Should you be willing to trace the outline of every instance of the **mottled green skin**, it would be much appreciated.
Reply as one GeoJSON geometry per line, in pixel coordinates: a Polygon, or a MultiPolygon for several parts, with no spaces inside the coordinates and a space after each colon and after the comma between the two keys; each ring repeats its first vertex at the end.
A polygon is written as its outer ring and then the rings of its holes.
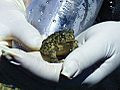
{"type": "Polygon", "coordinates": [[[8,85],[1,83],[0,84],[0,90],[21,90],[18,88],[13,87],[13,85],[8,85]]]}
{"type": "Polygon", "coordinates": [[[75,39],[73,30],[65,30],[57,32],[56,32],[53,34],[47,37],[49,38],[45,39],[42,43],[42,45],[40,49],[41,54],[44,60],[45,60],[52,63],[61,62],[60,60],[64,59],[68,54],[76,48],[78,47],[77,41],[75,39]]]}

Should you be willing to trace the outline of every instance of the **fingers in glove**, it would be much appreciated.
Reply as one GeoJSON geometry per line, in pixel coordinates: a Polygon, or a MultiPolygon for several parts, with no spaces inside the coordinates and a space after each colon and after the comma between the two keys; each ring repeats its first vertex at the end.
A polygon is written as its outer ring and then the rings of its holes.
{"type": "Polygon", "coordinates": [[[11,46],[11,44],[12,36],[9,28],[5,25],[1,23],[0,24],[0,57],[2,54],[3,47],[6,48],[8,48],[5,46],[11,46]],[[2,47],[1,48],[1,46],[2,46],[2,47]]]}
{"type": "Polygon", "coordinates": [[[0,41],[9,40],[13,39],[12,38],[10,29],[5,25],[0,23],[0,41]]]}
{"type": "Polygon", "coordinates": [[[4,45],[0,45],[0,49],[2,53],[3,52],[7,55],[11,55],[19,57],[22,57],[20,55],[13,51],[8,47],[4,45]]]}
{"type": "Polygon", "coordinates": [[[0,58],[2,56],[9,60],[10,60],[10,62],[16,65],[21,65],[17,62],[13,61],[12,62],[13,58],[11,55],[18,56],[20,57],[21,56],[15,53],[16,52],[10,51],[12,50],[8,47],[7,46],[6,44],[9,44],[6,42],[7,43],[3,42],[1,43],[0,44],[0,58]]]}
{"type": "Polygon", "coordinates": [[[59,80],[60,73],[62,68],[62,63],[51,64],[43,60],[41,55],[39,54],[41,53],[35,52],[27,53],[21,50],[17,49],[12,49],[10,50],[18,55],[13,55],[16,61],[20,62],[21,65],[25,68],[32,72],[34,74],[44,79],[46,79],[52,81],[58,82],[59,80]],[[21,56],[16,56],[19,55],[21,56]],[[37,55],[39,56],[36,56],[37,55]]]}
{"type": "Polygon", "coordinates": [[[97,69],[90,75],[84,80],[82,84],[89,84],[87,85],[91,86],[99,82],[112,72],[112,71],[116,69],[119,64],[119,62],[118,58],[120,58],[118,54],[114,54],[113,56],[108,59],[97,69]]]}
{"type": "Polygon", "coordinates": [[[99,37],[99,35],[95,36],[94,36],[87,40],[83,45],[72,52],[66,57],[65,61],[64,61],[62,74],[70,78],[72,78],[79,74],[83,70],[87,68],[103,58],[107,56],[111,56],[106,54],[109,52],[111,53],[108,54],[112,54],[112,51],[110,52],[110,48],[107,47],[110,47],[108,43],[107,45],[106,39],[105,41],[104,37],[99,37]]]}
{"type": "Polygon", "coordinates": [[[0,45],[9,46],[11,46],[11,42],[7,41],[9,42],[5,41],[0,41],[0,45]]]}
{"type": "Polygon", "coordinates": [[[66,60],[63,64],[63,68],[61,74],[65,76],[69,79],[72,79],[73,78],[75,74],[77,74],[79,70],[77,69],[79,68],[78,63],[75,62],[71,60],[70,62],[66,62],[66,60]]]}
{"type": "Polygon", "coordinates": [[[13,24],[12,36],[13,35],[16,39],[17,37],[17,42],[18,40],[22,42],[22,44],[23,44],[27,47],[25,48],[29,47],[27,48],[34,50],[39,50],[42,43],[42,38],[38,30],[33,27],[33,26],[29,24],[25,18],[25,17],[20,16],[22,17],[21,20],[17,20],[15,24],[13,24]]]}
{"type": "Polygon", "coordinates": [[[118,23],[116,26],[116,23],[114,28],[110,27],[113,23],[102,23],[97,25],[96,25],[90,28],[86,31],[80,35],[76,38],[78,41],[78,42],[82,43],[79,47],[68,55],[64,61],[62,74],[70,78],[72,78],[76,76],[82,72],[84,70],[88,68],[94,64],[100,61],[101,60],[106,60],[106,58],[108,58],[114,55],[115,52],[117,52],[117,48],[119,50],[117,47],[117,46],[116,42],[112,42],[115,41],[119,42],[119,40],[117,40],[117,39],[119,35],[117,35],[118,31],[119,27],[118,29],[118,23]],[[117,30],[114,32],[111,31],[108,35],[109,30],[117,30]],[[114,34],[112,33],[115,33],[114,38],[112,37],[110,37],[114,34]]]}

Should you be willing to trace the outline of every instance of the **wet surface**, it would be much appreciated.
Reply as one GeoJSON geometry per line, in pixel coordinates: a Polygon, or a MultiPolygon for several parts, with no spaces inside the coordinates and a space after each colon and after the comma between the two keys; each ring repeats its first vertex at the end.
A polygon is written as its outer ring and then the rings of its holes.
{"type": "Polygon", "coordinates": [[[28,20],[32,25],[38,29],[41,34],[42,35],[46,36],[46,37],[54,33],[54,32],[62,30],[67,28],[68,29],[73,29],[75,33],[75,37],[76,36],[85,29],[92,25],[95,19],[100,6],[101,1],[93,0],[43,0],[45,1],[40,0],[36,0],[29,6],[28,11],[28,17],[27,15],[28,20]]]}

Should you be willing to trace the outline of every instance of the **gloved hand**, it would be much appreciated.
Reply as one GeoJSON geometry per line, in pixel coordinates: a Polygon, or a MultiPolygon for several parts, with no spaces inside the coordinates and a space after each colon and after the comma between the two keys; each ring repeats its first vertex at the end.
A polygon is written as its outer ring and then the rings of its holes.
{"type": "MultiPolygon", "coordinates": [[[[58,82],[60,73],[62,66],[62,64],[54,64],[48,63],[42,59],[42,58],[39,52],[27,53],[21,50],[17,49],[11,49],[4,45],[9,45],[9,43],[5,41],[16,40],[23,43],[26,46],[33,50],[39,50],[42,42],[42,38],[38,31],[31,25],[28,23],[25,17],[24,8],[20,8],[23,7],[24,7],[22,0],[0,0],[0,13],[1,11],[0,18],[0,51],[4,51],[5,56],[8,56],[8,54],[12,55],[19,63],[20,61],[21,66],[29,70],[40,77],[49,80],[58,82]],[[19,2],[20,1],[22,2],[19,2]]],[[[8,57],[6,58],[11,59],[10,57],[8,58],[8,57]]]]}
{"type": "MultiPolygon", "coordinates": [[[[41,56],[40,52],[30,52],[28,53],[27,51],[27,53],[19,49],[12,49],[6,48],[7,52],[6,50],[5,53],[4,53],[6,57],[6,58],[11,59],[13,59],[8,57],[10,57],[9,55],[15,56],[14,57],[16,61],[18,61],[21,65],[21,66],[25,68],[31,72],[39,77],[50,81],[57,82],[59,81],[59,78],[62,67],[62,63],[49,63],[43,60],[42,56],[41,56]]],[[[4,47],[3,48],[4,50],[4,47]]]]}
{"type": "Polygon", "coordinates": [[[73,78],[80,74],[81,72],[90,66],[101,60],[105,60],[104,63],[101,64],[99,68],[98,68],[83,81],[83,83],[86,83],[90,85],[93,85],[99,82],[103,79],[108,75],[120,65],[120,22],[116,22],[110,21],[108,22],[104,22],[93,26],[88,29],[82,33],[77,37],[75,38],[77,39],[79,43],[79,47],[68,55],[65,60],[63,65],[63,69],[61,73],[69,78],[73,78]]]}
{"type": "MultiPolygon", "coordinates": [[[[21,42],[27,47],[33,50],[39,50],[40,46],[41,46],[42,38],[38,31],[39,30],[36,30],[33,26],[28,23],[25,17],[25,8],[24,4],[22,0],[0,0],[0,42],[3,41],[1,42],[5,41],[9,41],[14,40],[21,42]]],[[[7,44],[9,43],[5,42],[5,45],[9,45],[7,44]]]]}

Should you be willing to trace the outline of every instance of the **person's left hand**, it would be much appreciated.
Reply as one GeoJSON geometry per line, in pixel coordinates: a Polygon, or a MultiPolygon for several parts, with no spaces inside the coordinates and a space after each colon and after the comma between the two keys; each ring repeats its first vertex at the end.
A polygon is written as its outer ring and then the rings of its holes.
{"type": "MultiPolygon", "coordinates": [[[[10,44],[8,44],[7,41],[12,41],[10,40],[21,42],[23,45],[24,43],[25,48],[27,48],[31,50],[39,50],[42,43],[43,38],[42,37],[38,31],[38,30],[28,23],[25,17],[25,13],[23,9],[22,8],[21,3],[16,3],[21,1],[23,0],[0,0],[0,13],[1,11],[0,18],[0,54],[3,50],[6,57],[9,54],[13,56],[16,60],[17,61],[21,64],[22,67],[27,69],[31,71],[32,73],[37,75],[42,78],[53,81],[57,82],[59,79],[60,72],[62,67],[62,64],[54,64],[48,63],[42,59],[42,58],[39,52],[35,53],[28,53],[24,51],[17,49],[11,49],[6,46],[10,44]],[[6,52],[7,54],[5,54],[6,52]],[[5,42],[7,43],[4,43],[5,42]]],[[[12,58],[7,58],[10,59],[12,58]]],[[[24,5],[23,6],[24,8],[24,5]]]]}
{"type": "Polygon", "coordinates": [[[93,26],[88,29],[79,35],[76,39],[77,39],[79,43],[79,47],[68,55],[65,60],[63,66],[63,70],[61,73],[69,78],[73,78],[80,74],[82,71],[96,63],[96,62],[100,61],[104,62],[98,68],[83,81],[83,83],[86,83],[90,85],[93,85],[99,82],[107,76],[120,65],[120,22],[115,22],[111,21],[109,22],[104,22],[93,26]]]}
{"type": "Polygon", "coordinates": [[[1,46],[1,42],[11,41],[14,40],[12,41],[16,41],[23,44],[22,45],[24,44],[25,47],[31,50],[39,50],[43,39],[42,38],[42,37],[37,29],[36,29],[31,25],[27,22],[25,12],[24,8],[25,10],[24,2],[23,4],[22,0],[4,0],[0,0],[0,13],[1,11],[0,16],[0,44],[1,46]],[[20,1],[22,2],[20,4],[20,1]],[[17,3],[18,1],[19,3],[17,3]]]}

